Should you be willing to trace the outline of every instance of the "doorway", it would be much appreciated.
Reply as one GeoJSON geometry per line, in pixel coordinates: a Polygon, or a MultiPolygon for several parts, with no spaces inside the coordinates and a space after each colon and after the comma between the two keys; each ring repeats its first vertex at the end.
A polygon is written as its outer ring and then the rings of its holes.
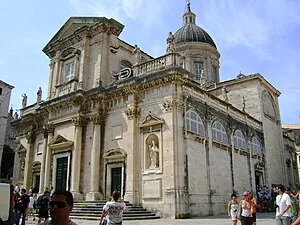
{"type": "Polygon", "coordinates": [[[122,181],[122,167],[118,167],[114,168],[111,168],[111,196],[113,192],[113,191],[117,190],[118,191],[121,193],[122,181]]]}
{"type": "Polygon", "coordinates": [[[56,183],[55,190],[67,190],[67,186],[68,172],[68,157],[60,157],[62,158],[57,158],[56,176],[56,180],[55,185],[56,183]]]}

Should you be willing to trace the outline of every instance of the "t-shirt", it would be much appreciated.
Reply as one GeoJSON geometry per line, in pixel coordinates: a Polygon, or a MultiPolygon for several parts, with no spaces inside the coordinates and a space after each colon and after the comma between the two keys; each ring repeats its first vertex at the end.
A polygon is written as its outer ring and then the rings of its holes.
{"type": "Polygon", "coordinates": [[[108,213],[106,219],[107,217],[107,221],[109,225],[110,223],[108,222],[118,223],[122,222],[123,212],[126,208],[126,204],[122,202],[108,202],[104,205],[103,210],[108,213]]]}
{"type": "MultiPolygon", "coordinates": [[[[46,222],[40,223],[37,225],[51,225],[51,220],[46,222]]],[[[76,223],[70,220],[68,225],[78,225],[76,223]]]]}
{"type": "MultiPolygon", "coordinates": [[[[276,198],[276,204],[278,207],[276,209],[276,216],[277,216],[285,210],[287,206],[291,205],[291,200],[289,195],[285,193],[281,194],[283,195],[277,195],[276,198]]],[[[289,210],[282,215],[285,216],[290,217],[291,215],[290,210],[289,210]]]]}

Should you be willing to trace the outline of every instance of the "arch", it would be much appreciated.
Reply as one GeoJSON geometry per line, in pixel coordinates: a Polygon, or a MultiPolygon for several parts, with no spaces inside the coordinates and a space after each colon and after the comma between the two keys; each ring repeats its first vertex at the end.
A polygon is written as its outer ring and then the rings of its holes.
{"type": "Polygon", "coordinates": [[[261,155],[262,151],[261,153],[261,144],[257,137],[253,136],[255,137],[252,137],[251,145],[251,149],[253,154],[261,155]]]}
{"type": "Polygon", "coordinates": [[[186,127],[185,127],[189,133],[190,132],[195,133],[202,136],[206,136],[205,135],[204,125],[203,122],[201,118],[198,114],[198,113],[193,110],[188,110],[187,114],[186,112],[185,124],[186,122],[186,127]]]}
{"type": "Polygon", "coordinates": [[[132,63],[127,60],[121,60],[120,65],[120,70],[127,68],[132,68],[132,63]]]}
{"type": "Polygon", "coordinates": [[[228,144],[228,136],[225,128],[221,122],[217,121],[215,121],[212,126],[212,136],[213,140],[221,143],[228,144]]]}
{"type": "Polygon", "coordinates": [[[269,93],[265,91],[262,96],[263,108],[264,113],[272,118],[276,119],[277,118],[276,114],[276,110],[275,103],[272,97],[269,93]]]}
{"type": "Polygon", "coordinates": [[[238,149],[241,149],[246,150],[247,148],[245,137],[242,131],[238,129],[237,129],[234,134],[234,147],[238,149]]]}
{"type": "Polygon", "coordinates": [[[120,148],[115,148],[117,149],[111,149],[104,153],[103,158],[106,159],[122,158],[126,158],[127,154],[128,153],[124,150],[120,148]]]}

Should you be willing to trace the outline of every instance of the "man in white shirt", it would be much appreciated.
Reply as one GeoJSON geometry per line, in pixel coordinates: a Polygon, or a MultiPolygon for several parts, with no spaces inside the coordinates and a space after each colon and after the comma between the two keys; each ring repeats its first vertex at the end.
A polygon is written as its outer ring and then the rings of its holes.
{"type": "Polygon", "coordinates": [[[99,225],[102,225],[103,218],[104,218],[106,214],[106,224],[109,225],[122,225],[123,213],[123,212],[126,208],[126,204],[125,203],[120,201],[120,192],[116,191],[114,191],[112,195],[113,199],[113,201],[110,201],[105,204],[103,208],[102,214],[100,220],[99,225]]]}
{"type": "Polygon", "coordinates": [[[285,189],[283,185],[279,184],[276,188],[276,191],[278,195],[276,197],[276,224],[279,225],[290,225],[291,219],[290,209],[291,207],[291,200],[289,195],[285,193],[285,189]]]}

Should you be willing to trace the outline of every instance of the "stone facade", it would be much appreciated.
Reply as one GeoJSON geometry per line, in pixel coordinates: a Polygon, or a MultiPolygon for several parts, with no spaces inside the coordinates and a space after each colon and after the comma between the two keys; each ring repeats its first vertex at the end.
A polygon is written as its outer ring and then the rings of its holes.
{"type": "MultiPolygon", "coordinates": [[[[33,185],[39,186],[40,192],[52,186],[56,189],[66,189],[72,192],[76,200],[96,201],[110,197],[113,190],[118,189],[124,198],[135,205],[141,205],[166,217],[176,218],[223,213],[231,193],[235,192],[240,195],[245,190],[256,190],[256,186],[278,183],[287,183],[285,176],[287,169],[286,163],[281,160],[284,152],[278,103],[277,99],[280,93],[259,74],[247,76],[235,80],[219,83],[219,52],[213,44],[200,42],[174,43],[172,34],[168,35],[168,53],[157,58],[153,58],[136,46],[133,46],[118,38],[124,26],[115,20],[102,17],[71,17],[51,40],[43,50],[50,58],[50,75],[47,99],[22,108],[21,117],[13,123],[18,131],[18,145],[16,159],[15,182],[27,188],[33,185]],[[249,94],[242,100],[241,96],[246,90],[249,94]]],[[[195,13],[187,12],[184,17],[194,20],[195,13]]],[[[291,187],[295,186],[299,180],[292,179],[291,187]]]]}
{"type": "MultiPolygon", "coordinates": [[[[14,87],[13,86],[8,84],[1,80],[0,81],[0,176],[1,174],[1,165],[2,161],[3,149],[5,143],[6,129],[8,118],[9,107],[11,95],[11,92],[14,87]]],[[[0,177],[1,179],[1,175],[0,177]]]]}

